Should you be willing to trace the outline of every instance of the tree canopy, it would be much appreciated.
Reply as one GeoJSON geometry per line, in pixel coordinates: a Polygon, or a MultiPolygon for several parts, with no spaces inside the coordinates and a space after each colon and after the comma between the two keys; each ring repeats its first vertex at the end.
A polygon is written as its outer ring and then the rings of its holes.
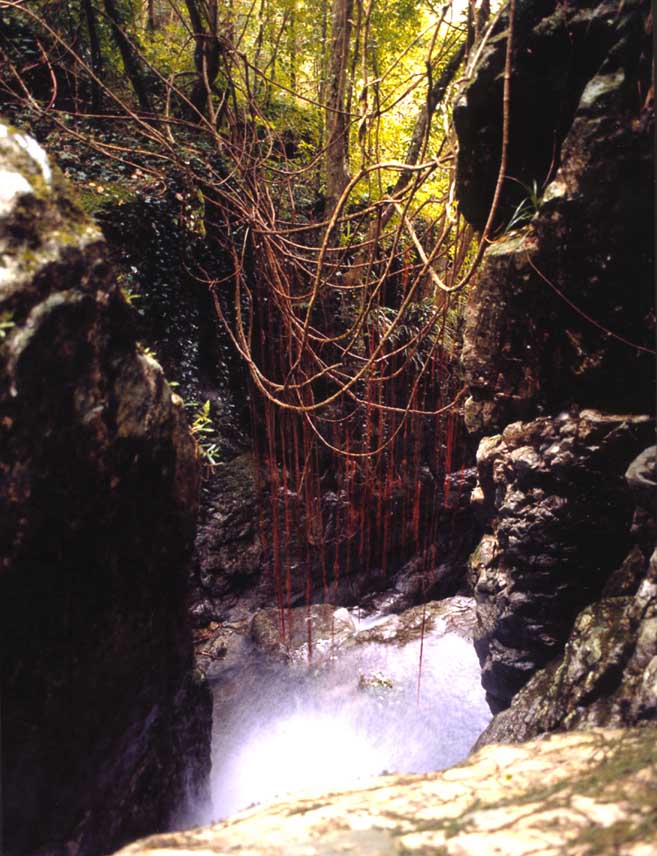
{"type": "Polygon", "coordinates": [[[0,0],[0,50],[5,61],[0,82],[4,104],[21,104],[29,113],[102,155],[163,184],[178,176],[181,218],[218,248],[226,266],[222,274],[197,264],[194,275],[210,287],[217,311],[261,395],[278,409],[300,413],[318,439],[348,455],[369,455],[393,442],[409,416],[447,412],[458,398],[458,389],[428,396],[425,380],[458,333],[459,306],[491,230],[492,216],[480,242],[459,215],[453,193],[455,156],[450,107],[499,14],[486,0],[436,3],[429,0],[67,0],[0,0]],[[380,437],[358,452],[332,442],[318,422],[338,401],[347,408],[377,410],[393,418],[380,437]],[[253,333],[256,328],[277,339],[275,356],[253,333]]]}

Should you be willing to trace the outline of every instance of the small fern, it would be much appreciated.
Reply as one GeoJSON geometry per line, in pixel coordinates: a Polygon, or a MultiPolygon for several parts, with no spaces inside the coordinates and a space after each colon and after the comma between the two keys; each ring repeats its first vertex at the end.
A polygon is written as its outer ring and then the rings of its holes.
{"type": "Polygon", "coordinates": [[[201,406],[196,402],[190,402],[185,406],[193,406],[197,408],[194,412],[190,429],[197,442],[201,458],[212,468],[221,464],[219,446],[216,440],[217,431],[211,413],[211,402],[208,398],[201,406]]]}
{"type": "Polygon", "coordinates": [[[534,216],[539,209],[542,199],[542,192],[536,180],[533,180],[531,187],[521,182],[519,182],[527,192],[527,196],[523,198],[515,210],[514,213],[504,231],[507,233],[522,226],[527,224],[534,216]]]}

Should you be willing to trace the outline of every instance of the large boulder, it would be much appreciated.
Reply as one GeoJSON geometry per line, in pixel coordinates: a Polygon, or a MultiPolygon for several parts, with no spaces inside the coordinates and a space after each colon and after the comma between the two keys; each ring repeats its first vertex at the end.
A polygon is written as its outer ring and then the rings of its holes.
{"type": "Polygon", "coordinates": [[[596,856],[619,854],[645,856],[654,853],[657,840],[657,729],[650,727],[625,731],[604,730],[558,735],[517,746],[488,746],[460,765],[439,773],[382,777],[357,790],[322,796],[315,795],[245,811],[217,825],[137,841],[120,852],[122,856],[196,856],[200,854],[248,854],[252,856],[335,856],[342,853],[364,856],[396,856],[403,854],[446,856],[486,856],[490,854],[596,856]]]}
{"type": "Polygon", "coordinates": [[[510,707],[498,714],[479,740],[479,744],[529,739],[541,733],[597,725],[631,725],[657,717],[657,550],[649,558],[644,539],[646,530],[654,535],[655,500],[657,496],[655,450],[654,445],[637,457],[627,470],[626,479],[634,494],[645,506],[636,508],[631,534],[636,541],[619,570],[612,575],[605,586],[602,599],[587,607],[578,615],[562,656],[534,675],[513,699],[510,707]],[[653,526],[645,526],[646,520],[652,518],[653,526]],[[645,525],[637,526],[637,518],[645,525]]]}
{"type": "Polygon", "coordinates": [[[651,570],[635,598],[621,597],[604,599],[584,609],[578,616],[562,657],[537,673],[515,697],[510,707],[497,715],[478,741],[478,746],[494,743],[522,741],[546,732],[578,728],[601,724],[620,726],[657,719],[657,553],[651,563],[651,570]]]}
{"type": "Polygon", "coordinates": [[[633,497],[624,477],[627,467],[651,439],[654,428],[650,417],[613,415],[585,410],[508,425],[501,435],[482,439],[477,455],[479,480],[472,497],[488,521],[489,531],[471,558],[471,576],[474,583],[478,622],[475,644],[483,666],[482,680],[494,713],[504,708],[533,673],[561,653],[577,612],[600,596],[610,575],[620,566],[632,545],[633,497]]]}
{"type": "Polygon", "coordinates": [[[195,448],[186,429],[180,401],[171,391],[158,364],[136,345],[129,307],[114,281],[99,231],[85,218],[44,152],[32,139],[0,123],[0,545],[0,625],[2,629],[2,715],[3,853],[9,856],[30,853],[87,855],[105,853],[133,837],[164,828],[209,773],[210,702],[207,688],[194,679],[191,640],[185,612],[185,573],[195,522],[199,473],[195,448]]]}

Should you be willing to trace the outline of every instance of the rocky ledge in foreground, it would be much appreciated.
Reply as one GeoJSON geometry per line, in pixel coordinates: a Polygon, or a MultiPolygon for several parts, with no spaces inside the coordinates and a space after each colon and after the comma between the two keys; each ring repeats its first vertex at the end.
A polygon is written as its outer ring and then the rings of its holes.
{"type": "Polygon", "coordinates": [[[245,812],[214,826],[143,839],[120,851],[121,856],[163,856],[167,854],[213,854],[238,853],[296,856],[324,856],[353,853],[369,856],[407,853],[459,856],[500,853],[583,856],[612,853],[627,856],[645,856],[657,852],[657,727],[649,726],[624,731],[600,729],[559,735],[518,745],[495,745],[484,748],[463,764],[437,774],[381,777],[358,790],[332,795],[306,798],[245,812]]]}

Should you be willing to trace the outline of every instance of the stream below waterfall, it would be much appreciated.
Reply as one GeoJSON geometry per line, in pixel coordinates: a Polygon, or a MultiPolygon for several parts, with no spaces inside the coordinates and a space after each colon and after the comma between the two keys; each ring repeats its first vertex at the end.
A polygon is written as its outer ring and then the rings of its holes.
{"type": "Polygon", "coordinates": [[[396,615],[370,615],[362,619],[357,610],[336,609],[327,605],[291,610],[281,617],[276,610],[264,610],[242,626],[225,627],[204,650],[214,654],[208,673],[214,696],[211,787],[211,804],[199,808],[193,823],[215,822],[251,805],[271,802],[286,796],[346,789],[384,772],[423,772],[447,767],[464,759],[491,716],[480,681],[480,666],[471,640],[475,609],[470,598],[454,597],[396,615]]]}

